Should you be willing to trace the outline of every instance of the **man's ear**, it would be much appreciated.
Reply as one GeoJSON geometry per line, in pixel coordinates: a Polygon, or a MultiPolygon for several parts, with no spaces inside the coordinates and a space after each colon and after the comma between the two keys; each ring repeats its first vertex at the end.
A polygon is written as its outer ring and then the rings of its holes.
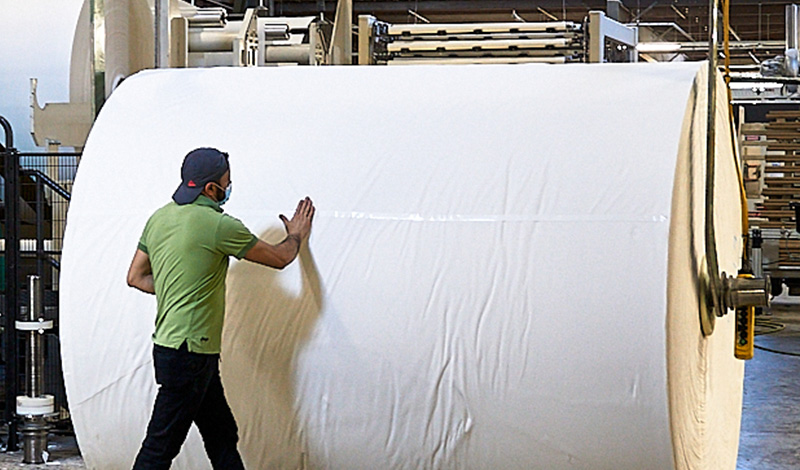
{"type": "Polygon", "coordinates": [[[203,194],[207,196],[211,196],[215,201],[217,199],[216,194],[215,186],[213,182],[209,182],[205,184],[202,195],[203,194]]]}

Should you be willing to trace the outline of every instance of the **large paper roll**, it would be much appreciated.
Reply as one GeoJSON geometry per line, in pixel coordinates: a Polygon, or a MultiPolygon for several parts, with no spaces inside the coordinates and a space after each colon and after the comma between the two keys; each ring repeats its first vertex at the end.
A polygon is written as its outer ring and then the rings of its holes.
{"type": "MultiPolygon", "coordinates": [[[[733,358],[732,317],[719,318],[713,335],[704,339],[699,326],[697,275],[703,252],[706,96],[704,64],[363,67],[178,70],[139,73],[125,81],[106,104],[89,137],[74,188],[63,255],[61,325],[65,378],[79,444],[89,468],[128,469],[142,441],[156,391],[151,356],[156,299],[126,287],[125,276],[145,221],[176,189],[183,155],[197,146],[214,146],[229,152],[235,189],[225,209],[269,242],[281,241],[284,233],[277,214],[291,212],[299,198],[310,195],[319,207],[311,239],[297,262],[280,272],[242,261],[230,266],[221,369],[226,392],[240,427],[240,448],[248,468],[715,469],[735,468],[742,389],[743,364],[733,358]]],[[[718,117],[715,221],[721,270],[736,273],[741,249],[739,193],[723,91],[718,117]]],[[[194,429],[173,468],[209,468],[198,433],[194,429]]]]}

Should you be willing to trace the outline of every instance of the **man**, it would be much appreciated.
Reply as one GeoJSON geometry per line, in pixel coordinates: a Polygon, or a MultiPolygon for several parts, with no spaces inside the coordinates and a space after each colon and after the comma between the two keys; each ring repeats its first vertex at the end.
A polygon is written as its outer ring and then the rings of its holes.
{"type": "Polygon", "coordinates": [[[309,197],[300,201],[291,220],[280,214],[287,232],[287,238],[275,246],[258,239],[239,220],[224,214],[220,206],[228,200],[232,188],[227,154],[212,148],[199,148],[186,155],[181,169],[182,182],[173,195],[173,201],[156,211],[147,222],[127,276],[128,285],[157,296],[157,311],[153,352],[156,380],[159,388],[146,436],[134,464],[134,469],[167,469],[179,451],[192,423],[196,424],[202,436],[207,454],[215,469],[244,469],[243,463],[237,449],[238,429],[224,394],[218,367],[223,319],[225,311],[225,280],[230,256],[281,269],[293,261],[310,232],[315,209],[309,197]]]}

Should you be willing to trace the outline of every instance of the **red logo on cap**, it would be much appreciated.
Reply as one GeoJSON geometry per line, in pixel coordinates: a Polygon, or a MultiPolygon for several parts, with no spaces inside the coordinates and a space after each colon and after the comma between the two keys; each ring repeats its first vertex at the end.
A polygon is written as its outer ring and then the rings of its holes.
{"type": "Polygon", "coordinates": [[[190,180],[187,184],[188,187],[196,187],[196,183],[192,180],[190,180]]]}

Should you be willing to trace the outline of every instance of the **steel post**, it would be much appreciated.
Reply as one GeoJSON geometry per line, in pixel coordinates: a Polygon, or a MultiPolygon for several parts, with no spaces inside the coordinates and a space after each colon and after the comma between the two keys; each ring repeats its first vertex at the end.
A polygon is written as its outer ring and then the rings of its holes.
{"type": "Polygon", "coordinates": [[[17,423],[15,417],[17,386],[17,335],[15,327],[15,322],[19,309],[18,295],[19,227],[18,205],[19,197],[19,163],[17,153],[13,146],[13,133],[9,122],[0,115],[0,124],[5,132],[6,147],[3,156],[5,185],[4,189],[5,217],[4,231],[5,247],[4,251],[6,264],[5,269],[6,284],[5,289],[5,349],[5,401],[4,420],[8,428],[8,436],[5,448],[6,452],[18,450],[17,429],[17,423]]]}

